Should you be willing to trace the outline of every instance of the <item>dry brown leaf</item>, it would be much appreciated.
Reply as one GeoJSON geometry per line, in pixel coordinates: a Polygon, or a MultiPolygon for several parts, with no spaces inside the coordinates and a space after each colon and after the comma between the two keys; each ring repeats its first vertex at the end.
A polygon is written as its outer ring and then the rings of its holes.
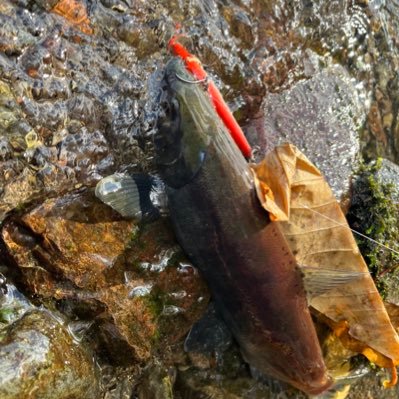
{"type": "Polygon", "coordinates": [[[51,11],[62,16],[84,33],[88,34],[92,34],[94,32],[90,26],[90,21],[87,15],[87,11],[85,5],[79,0],[60,0],[54,7],[51,11]]]}
{"type": "Polygon", "coordinates": [[[329,186],[317,168],[292,144],[284,144],[265,156],[265,160],[253,166],[258,196],[263,206],[270,214],[272,220],[277,220],[299,265],[311,267],[352,272],[366,272],[364,277],[339,286],[309,300],[310,307],[327,322],[341,339],[344,345],[355,352],[362,353],[371,361],[382,367],[390,367],[399,364],[399,338],[391,323],[385,307],[365,264],[344,215],[329,186]]]}

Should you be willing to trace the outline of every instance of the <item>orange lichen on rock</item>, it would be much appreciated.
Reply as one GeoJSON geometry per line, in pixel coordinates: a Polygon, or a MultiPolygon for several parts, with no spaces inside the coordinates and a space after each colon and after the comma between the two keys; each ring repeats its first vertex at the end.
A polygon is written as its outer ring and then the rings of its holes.
{"type": "Polygon", "coordinates": [[[93,30],[90,26],[90,21],[87,14],[87,10],[85,6],[82,1],[78,0],[61,0],[53,7],[52,12],[60,15],[66,19],[84,33],[88,34],[92,34],[93,30]]]}
{"type": "Polygon", "coordinates": [[[130,298],[128,293],[129,287],[123,284],[119,284],[100,291],[99,298],[103,304],[107,307],[107,312],[112,319],[112,324],[116,325],[116,329],[122,338],[126,340],[130,348],[132,348],[135,359],[142,361],[150,359],[151,351],[153,344],[152,339],[156,333],[157,329],[157,325],[155,317],[148,311],[146,303],[140,297],[136,298],[130,298]]]}
{"type": "MultiPolygon", "coordinates": [[[[309,298],[309,306],[323,318],[347,348],[364,355],[372,362],[382,367],[391,368],[399,364],[399,337],[392,325],[382,300],[370,275],[366,264],[361,255],[345,217],[327,182],[316,167],[292,144],[284,144],[265,156],[263,161],[253,167],[258,196],[263,206],[269,213],[271,219],[279,223],[299,266],[305,266],[317,269],[330,270],[332,279],[335,271],[342,273],[358,273],[361,277],[342,284],[333,286],[327,291],[309,298]]],[[[396,380],[394,372],[391,381],[384,386],[391,386],[396,380]]]]}
{"type": "Polygon", "coordinates": [[[174,237],[167,223],[162,219],[142,226],[139,230],[134,221],[124,220],[109,207],[98,201],[91,190],[82,190],[57,198],[50,198],[21,216],[16,216],[4,224],[1,235],[10,257],[20,271],[22,283],[31,294],[47,300],[55,299],[84,310],[96,322],[98,334],[96,338],[97,345],[115,360],[127,365],[137,361],[148,361],[152,352],[161,346],[173,343],[182,338],[205,311],[210,295],[201,277],[179,251],[174,237]],[[163,314],[164,306],[172,306],[179,311],[175,314],[163,314]],[[137,294],[133,293],[143,287],[149,290],[137,294]],[[163,262],[162,267],[154,267],[163,262]]]}

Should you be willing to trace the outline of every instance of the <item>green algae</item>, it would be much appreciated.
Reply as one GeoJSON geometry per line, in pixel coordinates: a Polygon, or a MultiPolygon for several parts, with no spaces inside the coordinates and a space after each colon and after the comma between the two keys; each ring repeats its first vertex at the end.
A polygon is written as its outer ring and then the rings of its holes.
{"type": "Polygon", "coordinates": [[[350,208],[348,214],[348,220],[352,228],[381,244],[379,245],[372,241],[358,235],[355,236],[360,250],[365,260],[374,279],[381,296],[385,299],[389,293],[387,279],[391,276],[397,274],[399,262],[399,228],[398,224],[399,216],[399,204],[392,200],[395,190],[393,184],[383,182],[377,175],[382,166],[382,158],[369,164],[361,164],[353,185],[353,194],[350,208]]]}
{"type": "Polygon", "coordinates": [[[1,309],[0,310],[0,324],[4,324],[8,325],[13,319],[15,314],[14,309],[8,308],[3,308],[1,309]]]}
{"type": "MultiPolygon", "coordinates": [[[[141,298],[146,307],[153,318],[156,319],[161,315],[163,309],[164,303],[163,298],[162,300],[162,295],[159,291],[155,289],[151,293],[146,295],[141,298]]],[[[158,331],[157,330],[156,335],[160,332],[158,331]]],[[[158,337],[153,337],[156,338],[158,337]]]]}
{"type": "Polygon", "coordinates": [[[168,376],[166,376],[162,378],[162,385],[164,389],[165,395],[166,393],[166,398],[164,399],[172,399],[174,398],[173,391],[173,384],[170,377],[168,376]]]}

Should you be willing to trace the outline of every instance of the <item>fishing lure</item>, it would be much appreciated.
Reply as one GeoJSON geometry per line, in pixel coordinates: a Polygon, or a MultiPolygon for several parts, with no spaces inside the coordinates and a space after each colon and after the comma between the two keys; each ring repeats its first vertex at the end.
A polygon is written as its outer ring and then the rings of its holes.
{"type": "MultiPolygon", "coordinates": [[[[208,93],[219,117],[220,117],[230,133],[233,139],[241,151],[245,158],[249,159],[251,156],[251,148],[241,128],[234,117],[214,82],[207,78],[207,74],[198,58],[189,52],[182,44],[178,42],[179,35],[175,35],[169,40],[168,47],[174,55],[178,56],[184,61],[186,69],[194,76],[197,81],[192,81],[183,80],[188,83],[194,83],[207,82],[207,87],[208,93]]],[[[182,77],[177,76],[178,79],[182,80],[182,77]]]]}

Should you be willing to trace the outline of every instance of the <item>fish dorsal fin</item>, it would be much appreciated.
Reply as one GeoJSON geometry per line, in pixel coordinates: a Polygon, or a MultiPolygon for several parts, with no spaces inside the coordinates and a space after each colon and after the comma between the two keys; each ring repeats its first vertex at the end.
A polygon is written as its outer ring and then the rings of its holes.
{"type": "Polygon", "coordinates": [[[95,190],[95,195],[103,202],[110,206],[124,217],[129,218],[141,219],[146,218],[153,218],[160,215],[165,207],[166,197],[163,193],[163,189],[161,181],[153,176],[141,174],[130,175],[118,173],[106,177],[99,181],[95,190]]]}
{"type": "Polygon", "coordinates": [[[300,267],[303,277],[304,287],[309,299],[319,296],[337,287],[368,276],[370,272],[361,272],[349,270],[337,270],[301,265],[300,267]]]}

